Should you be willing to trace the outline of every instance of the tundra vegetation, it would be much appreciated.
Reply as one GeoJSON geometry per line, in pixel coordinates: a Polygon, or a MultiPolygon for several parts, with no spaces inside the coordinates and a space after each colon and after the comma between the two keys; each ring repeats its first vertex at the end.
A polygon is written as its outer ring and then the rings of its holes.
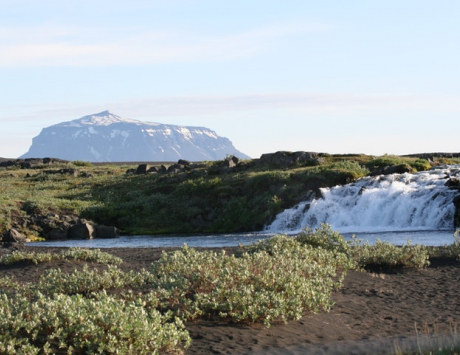
{"type": "MultiPolygon", "coordinates": [[[[13,278],[0,277],[0,354],[124,354],[181,353],[192,343],[185,326],[186,322],[202,318],[237,323],[261,323],[268,327],[272,324],[300,319],[306,313],[328,311],[333,305],[330,294],[341,286],[347,271],[379,268],[383,270],[406,267],[424,268],[429,264],[429,257],[442,252],[438,249],[409,245],[398,248],[382,242],[372,246],[359,240],[347,241],[327,224],[315,229],[306,229],[295,238],[281,235],[246,246],[240,246],[232,253],[196,250],[185,245],[177,250],[165,253],[146,270],[125,272],[118,268],[120,259],[102,251],[73,248],[57,254],[18,252],[0,257],[0,264],[25,263],[46,263],[53,259],[68,260],[80,260],[108,265],[102,272],[85,266],[80,272],[64,273],[59,269],[49,269],[34,282],[21,284],[13,278]]],[[[460,245],[458,241],[441,251],[446,255],[460,257],[460,245]]]]}
{"type": "Polygon", "coordinates": [[[222,161],[191,164],[179,172],[163,173],[133,174],[136,166],[127,164],[95,164],[79,161],[37,165],[29,167],[19,166],[0,167],[0,233],[13,227],[32,240],[48,237],[45,230],[32,220],[39,218],[51,229],[56,222],[55,216],[70,215],[89,219],[99,224],[116,226],[124,235],[179,233],[227,233],[259,230],[272,221],[278,213],[293,206],[312,194],[319,193],[319,188],[348,183],[386,167],[394,167],[399,171],[417,171],[429,169],[433,165],[443,163],[460,163],[460,158],[434,158],[434,162],[424,159],[393,156],[374,157],[365,155],[335,155],[321,154],[317,160],[301,163],[296,163],[280,167],[254,160],[242,161],[232,168],[225,168],[222,161]],[[55,171],[60,173],[49,173],[51,169],[55,171]]]}

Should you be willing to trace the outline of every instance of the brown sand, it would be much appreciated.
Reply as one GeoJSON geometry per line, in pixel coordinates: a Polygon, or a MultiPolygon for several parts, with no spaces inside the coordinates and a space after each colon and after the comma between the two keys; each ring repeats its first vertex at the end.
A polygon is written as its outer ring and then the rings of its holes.
{"type": "MultiPolygon", "coordinates": [[[[431,266],[423,270],[401,270],[391,273],[349,272],[345,278],[344,287],[333,294],[334,306],[329,313],[307,314],[299,321],[291,321],[287,324],[272,325],[269,329],[259,325],[231,325],[203,320],[186,325],[194,342],[185,354],[383,354],[394,353],[396,344],[402,347],[415,345],[420,336],[416,337],[416,328],[423,328],[449,330],[449,324],[454,324],[460,320],[460,262],[453,259],[431,259],[431,266]]],[[[18,280],[28,282],[36,280],[44,270],[57,267],[69,272],[82,267],[83,262],[55,261],[49,263],[34,265],[23,264],[8,266],[0,265],[1,275],[15,276],[18,280]]],[[[122,258],[125,262],[119,267],[126,271],[146,268],[160,256],[162,250],[173,250],[174,248],[115,248],[103,250],[122,258]]],[[[39,248],[27,247],[27,250],[59,252],[62,248],[39,248]]],[[[90,267],[101,267],[95,264],[90,267]]]]}

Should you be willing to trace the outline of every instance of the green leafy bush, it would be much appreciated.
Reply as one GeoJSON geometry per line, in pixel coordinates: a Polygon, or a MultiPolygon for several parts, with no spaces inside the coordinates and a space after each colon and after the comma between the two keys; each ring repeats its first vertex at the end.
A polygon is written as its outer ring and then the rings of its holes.
{"type": "Polygon", "coordinates": [[[100,272],[96,269],[90,270],[87,265],[84,265],[83,270],[79,271],[75,270],[71,273],[65,273],[58,269],[52,269],[48,270],[41,276],[36,284],[30,285],[30,290],[34,291],[38,291],[44,294],[51,295],[55,293],[68,294],[66,295],[83,294],[87,295],[94,292],[111,289],[116,289],[121,290],[127,288],[139,288],[147,282],[150,275],[143,272],[132,272],[126,273],[114,266],[108,266],[107,270],[100,272]]]}
{"type": "Polygon", "coordinates": [[[157,279],[153,285],[158,291],[162,307],[174,310],[185,319],[192,319],[202,316],[215,316],[235,322],[262,322],[267,326],[275,322],[299,319],[305,312],[327,310],[333,305],[330,296],[333,289],[340,286],[340,280],[336,281],[337,269],[334,261],[331,262],[330,254],[326,250],[305,248],[297,243],[290,249],[270,254],[264,251],[249,253],[244,253],[237,257],[211,251],[199,252],[192,248],[185,246],[180,250],[169,254],[164,253],[159,261],[152,266],[152,272],[157,279]]]}
{"type": "Polygon", "coordinates": [[[315,248],[319,247],[327,250],[340,252],[349,254],[350,250],[350,243],[346,241],[344,237],[337,231],[333,230],[330,224],[321,224],[320,227],[313,230],[308,227],[304,228],[301,233],[297,237],[297,241],[303,245],[309,245],[315,248]]]}
{"type": "Polygon", "coordinates": [[[35,265],[39,263],[48,262],[52,260],[60,259],[60,254],[45,253],[25,252],[17,251],[13,251],[12,253],[4,255],[0,258],[0,264],[9,265],[20,262],[25,261],[31,262],[35,264],[35,265]]]}
{"type": "Polygon", "coordinates": [[[407,267],[412,268],[422,268],[429,265],[429,249],[422,245],[413,245],[409,242],[405,245],[401,246],[397,246],[390,243],[378,240],[375,244],[370,246],[368,242],[355,241],[355,244],[352,249],[352,256],[355,261],[358,268],[382,268],[386,269],[407,267]]]}
{"type": "Polygon", "coordinates": [[[70,248],[62,254],[62,258],[66,259],[70,259],[94,262],[101,264],[112,265],[120,265],[123,261],[122,259],[113,255],[109,253],[103,252],[99,249],[88,249],[74,248],[70,248]]]}
{"type": "Polygon", "coordinates": [[[72,164],[79,167],[91,167],[92,165],[92,163],[87,161],[75,160],[77,161],[73,161],[72,164]]]}
{"type": "Polygon", "coordinates": [[[0,294],[0,354],[55,354],[59,353],[80,354],[129,354],[178,353],[190,345],[191,340],[180,319],[172,319],[169,314],[163,315],[153,309],[146,311],[141,302],[126,302],[103,293],[93,294],[90,299],[79,295],[70,296],[62,294],[55,294],[49,297],[37,292],[32,299],[22,296],[11,298],[0,294]]]}
{"type": "Polygon", "coordinates": [[[82,260],[83,261],[94,262],[107,265],[118,265],[122,263],[122,259],[111,254],[103,252],[99,249],[91,249],[71,248],[61,254],[55,253],[45,253],[29,252],[15,251],[0,257],[0,264],[8,265],[24,261],[28,261],[35,264],[49,262],[53,260],[66,259],[82,260]]]}

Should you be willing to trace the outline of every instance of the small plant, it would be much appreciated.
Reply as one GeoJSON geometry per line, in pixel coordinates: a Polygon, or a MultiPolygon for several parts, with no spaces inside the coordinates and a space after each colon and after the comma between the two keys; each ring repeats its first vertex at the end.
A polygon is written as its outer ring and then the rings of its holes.
{"type": "Polygon", "coordinates": [[[52,260],[60,259],[59,254],[45,253],[25,252],[17,251],[13,251],[12,253],[4,255],[5,256],[0,257],[0,264],[6,265],[10,265],[16,263],[24,261],[32,262],[36,265],[39,263],[48,262],[52,260]]]}
{"type": "Polygon", "coordinates": [[[297,236],[297,241],[303,245],[309,245],[313,247],[319,247],[327,250],[340,252],[348,254],[350,251],[350,245],[340,233],[332,229],[331,225],[327,224],[321,224],[321,226],[313,230],[307,227],[297,236]]]}
{"type": "Polygon", "coordinates": [[[144,272],[132,272],[126,273],[114,266],[109,265],[107,270],[100,272],[97,270],[89,270],[88,266],[84,265],[83,270],[79,271],[75,270],[70,274],[62,272],[60,269],[52,269],[48,270],[41,276],[36,284],[30,285],[29,290],[36,291],[49,295],[56,293],[60,293],[69,295],[80,294],[88,295],[92,292],[96,292],[110,289],[114,290],[129,289],[139,289],[144,285],[151,281],[151,274],[144,272]]]}
{"type": "Polygon", "coordinates": [[[412,245],[410,241],[405,245],[401,246],[397,246],[390,243],[377,240],[375,244],[370,246],[368,242],[363,243],[355,238],[352,250],[352,256],[358,268],[368,269],[369,268],[384,268],[384,269],[409,267],[410,268],[421,268],[426,267],[430,264],[429,259],[429,249],[422,245],[412,245]]]}
{"type": "Polygon", "coordinates": [[[450,322],[448,332],[440,332],[440,325],[435,325],[433,329],[431,329],[426,326],[420,330],[418,329],[417,324],[415,325],[416,335],[416,340],[411,342],[405,341],[395,343],[395,355],[456,355],[460,354],[460,336],[458,330],[458,326],[456,323],[450,322]]]}
{"type": "Polygon", "coordinates": [[[433,252],[434,256],[438,256],[450,257],[458,259],[460,259],[460,229],[456,230],[453,236],[454,238],[454,242],[449,245],[443,246],[445,247],[440,247],[436,248],[433,252]]]}
{"type": "Polygon", "coordinates": [[[111,254],[103,252],[99,249],[88,249],[74,248],[70,248],[61,255],[65,259],[72,259],[85,261],[94,262],[101,264],[112,265],[120,265],[123,261],[122,259],[111,254]]]}
{"type": "Polygon", "coordinates": [[[86,161],[76,160],[77,161],[73,161],[72,164],[78,167],[90,167],[92,166],[91,162],[86,161]]]}
{"type": "Polygon", "coordinates": [[[123,262],[122,259],[111,254],[103,252],[99,249],[91,249],[71,248],[61,254],[55,253],[45,253],[29,252],[15,251],[0,257],[0,264],[8,265],[24,261],[28,261],[35,264],[49,262],[53,260],[68,259],[78,260],[108,265],[119,265],[123,262]]]}

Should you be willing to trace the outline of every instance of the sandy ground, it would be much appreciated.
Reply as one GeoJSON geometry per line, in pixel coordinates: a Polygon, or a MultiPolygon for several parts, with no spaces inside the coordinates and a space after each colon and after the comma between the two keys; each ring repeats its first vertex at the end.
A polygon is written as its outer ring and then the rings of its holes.
{"type": "MultiPolygon", "coordinates": [[[[334,306],[329,313],[307,314],[299,321],[292,321],[287,324],[272,325],[269,329],[259,325],[231,325],[203,320],[186,325],[194,342],[185,354],[394,354],[396,345],[402,348],[417,345],[426,329],[449,333],[450,325],[455,324],[460,320],[460,262],[453,259],[431,259],[431,267],[421,270],[410,269],[389,273],[349,272],[345,278],[344,287],[333,294],[334,306]]],[[[57,267],[69,272],[82,267],[84,262],[54,261],[46,264],[30,265],[25,263],[9,266],[0,265],[0,274],[16,277],[19,281],[34,282],[44,270],[57,267]]],[[[122,258],[125,262],[119,267],[126,271],[146,268],[160,256],[162,250],[171,250],[175,248],[116,248],[103,250],[122,258]]],[[[27,247],[28,250],[45,251],[59,251],[63,248],[39,248],[27,247]]]]}

